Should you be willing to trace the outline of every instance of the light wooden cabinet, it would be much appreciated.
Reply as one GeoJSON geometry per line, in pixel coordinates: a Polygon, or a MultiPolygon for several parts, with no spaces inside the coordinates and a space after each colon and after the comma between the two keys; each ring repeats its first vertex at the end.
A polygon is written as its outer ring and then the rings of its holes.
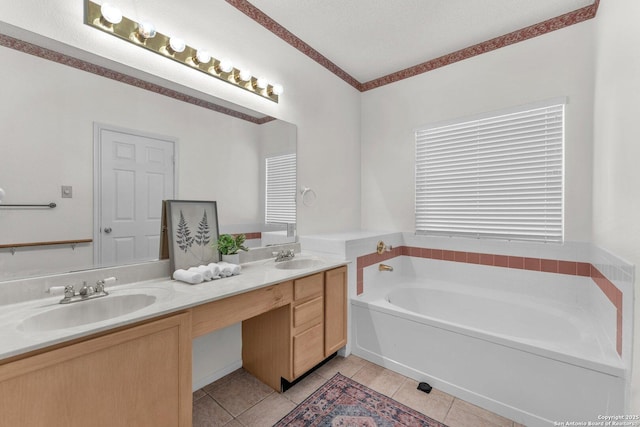
{"type": "Polygon", "coordinates": [[[243,366],[254,375],[275,389],[280,390],[280,378],[292,382],[329,356],[345,345],[347,341],[347,267],[339,268],[297,279],[292,282],[292,298],[286,311],[282,309],[274,310],[243,321],[243,366]]]}
{"type": "Polygon", "coordinates": [[[292,353],[292,364],[287,379],[291,381],[303,374],[324,359],[324,273],[318,273],[294,281],[294,298],[292,304],[291,331],[292,353]]]}
{"type": "Polygon", "coordinates": [[[191,313],[182,313],[24,358],[0,366],[0,426],[61,427],[115,427],[119,426],[154,427],[189,427],[192,423],[191,357],[191,313]]]}
{"type": "Polygon", "coordinates": [[[324,356],[327,357],[346,345],[347,341],[347,266],[325,271],[324,296],[325,305],[324,316],[324,356]]]}

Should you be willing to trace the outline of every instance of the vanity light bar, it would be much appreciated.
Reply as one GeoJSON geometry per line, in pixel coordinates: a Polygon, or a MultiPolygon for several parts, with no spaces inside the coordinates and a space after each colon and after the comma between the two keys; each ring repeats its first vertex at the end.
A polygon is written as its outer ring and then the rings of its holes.
{"type": "Polygon", "coordinates": [[[245,70],[236,69],[227,58],[221,60],[211,57],[206,50],[194,48],[185,44],[181,39],[165,35],[159,32],[147,21],[139,23],[121,15],[118,10],[108,5],[105,9],[105,14],[101,10],[102,6],[87,0],[85,11],[85,23],[95,28],[170,59],[258,95],[277,103],[283,91],[281,84],[268,84],[262,77],[258,78],[253,76],[245,70]]]}

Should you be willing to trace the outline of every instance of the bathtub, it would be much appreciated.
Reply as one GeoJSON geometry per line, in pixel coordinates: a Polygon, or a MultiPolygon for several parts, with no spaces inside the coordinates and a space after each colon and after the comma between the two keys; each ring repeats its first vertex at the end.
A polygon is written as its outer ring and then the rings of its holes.
{"type": "Polygon", "coordinates": [[[394,266],[395,272],[378,272],[376,264],[364,270],[364,293],[351,299],[352,336],[352,353],[419,381],[426,381],[436,388],[528,426],[546,426],[569,421],[598,421],[598,416],[623,414],[626,371],[611,339],[616,317],[593,282],[588,278],[404,257],[397,257],[386,263],[394,266]]]}

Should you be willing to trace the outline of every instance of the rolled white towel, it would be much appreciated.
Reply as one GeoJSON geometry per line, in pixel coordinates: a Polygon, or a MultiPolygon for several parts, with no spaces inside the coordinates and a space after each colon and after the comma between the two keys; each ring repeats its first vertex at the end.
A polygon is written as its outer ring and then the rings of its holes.
{"type": "Polygon", "coordinates": [[[217,263],[211,263],[206,266],[211,270],[213,278],[214,279],[219,279],[221,274],[221,270],[217,263]]]}
{"type": "Polygon", "coordinates": [[[204,280],[201,273],[197,272],[189,271],[182,269],[177,269],[173,274],[173,279],[181,281],[186,283],[195,284],[199,284],[204,280]]]}
{"type": "Polygon", "coordinates": [[[213,275],[210,269],[206,266],[200,265],[202,266],[188,268],[190,269],[186,271],[197,272],[203,275],[202,276],[204,281],[209,281],[213,279],[213,275]]]}
{"type": "Polygon", "coordinates": [[[240,274],[241,268],[241,266],[237,264],[228,263],[223,261],[218,263],[221,269],[225,270],[229,270],[231,274],[229,275],[236,275],[240,274]]]}
{"type": "Polygon", "coordinates": [[[232,274],[231,268],[228,266],[220,265],[219,263],[220,273],[220,277],[230,277],[232,274]]]}

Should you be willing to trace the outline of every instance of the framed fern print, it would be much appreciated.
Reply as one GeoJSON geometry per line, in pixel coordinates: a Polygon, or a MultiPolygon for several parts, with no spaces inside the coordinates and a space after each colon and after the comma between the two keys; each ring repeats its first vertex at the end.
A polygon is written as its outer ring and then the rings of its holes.
{"type": "Polygon", "coordinates": [[[168,244],[171,274],[178,269],[183,269],[219,261],[219,252],[211,246],[218,240],[219,232],[217,210],[217,205],[215,201],[166,200],[166,207],[168,238],[168,244]]]}

